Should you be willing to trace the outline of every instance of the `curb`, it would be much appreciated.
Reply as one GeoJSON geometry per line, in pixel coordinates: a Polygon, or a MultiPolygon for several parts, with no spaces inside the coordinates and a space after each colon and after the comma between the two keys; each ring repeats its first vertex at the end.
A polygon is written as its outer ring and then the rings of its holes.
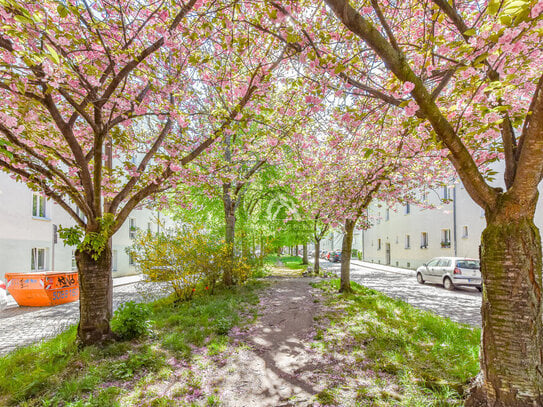
{"type": "Polygon", "coordinates": [[[382,267],[379,267],[380,265],[373,263],[369,263],[356,260],[351,260],[351,263],[363,267],[379,271],[388,272],[405,275],[414,276],[416,275],[416,271],[412,270],[403,269],[397,268],[390,266],[386,266],[386,268],[382,267]]]}

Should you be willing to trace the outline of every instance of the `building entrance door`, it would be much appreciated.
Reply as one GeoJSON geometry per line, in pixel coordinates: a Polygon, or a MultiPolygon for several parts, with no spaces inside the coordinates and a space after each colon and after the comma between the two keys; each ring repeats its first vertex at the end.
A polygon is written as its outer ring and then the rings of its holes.
{"type": "Polygon", "coordinates": [[[386,243],[386,265],[390,265],[391,263],[391,250],[390,243],[386,243]]]}

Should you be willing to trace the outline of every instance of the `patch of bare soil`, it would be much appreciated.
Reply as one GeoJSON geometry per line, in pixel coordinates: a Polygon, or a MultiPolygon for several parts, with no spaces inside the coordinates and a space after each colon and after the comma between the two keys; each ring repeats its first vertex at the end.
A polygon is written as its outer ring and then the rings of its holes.
{"type": "Polygon", "coordinates": [[[222,356],[222,363],[213,363],[205,367],[201,373],[203,387],[218,395],[221,405],[234,407],[251,406],[303,406],[314,405],[315,395],[324,388],[316,382],[315,372],[323,369],[323,361],[309,345],[317,330],[314,317],[323,313],[321,291],[310,286],[311,278],[290,278],[284,277],[269,279],[274,282],[260,297],[259,319],[245,330],[234,328],[230,335],[237,347],[233,346],[230,354],[222,356]]]}

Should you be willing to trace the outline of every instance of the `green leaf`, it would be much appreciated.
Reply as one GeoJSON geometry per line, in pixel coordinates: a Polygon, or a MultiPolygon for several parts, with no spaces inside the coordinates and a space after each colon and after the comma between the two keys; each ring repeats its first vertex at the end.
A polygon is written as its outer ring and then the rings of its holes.
{"type": "Polygon", "coordinates": [[[508,26],[509,26],[512,24],[513,18],[509,15],[501,15],[499,18],[501,24],[508,26]]]}
{"type": "Polygon", "coordinates": [[[67,17],[69,13],[69,9],[63,4],[59,4],[57,7],[57,11],[59,15],[63,18],[67,17]]]}
{"type": "Polygon", "coordinates": [[[34,21],[30,18],[26,16],[22,15],[17,15],[13,18],[17,21],[26,24],[32,24],[33,22],[34,21]]]}
{"type": "Polygon", "coordinates": [[[488,5],[488,13],[491,15],[496,15],[499,10],[499,9],[501,2],[500,0],[491,0],[488,5]]]}
{"type": "Polygon", "coordinates": [[[368,148],[367,150],[366,148],[364,155],[364,159],[368,159],[373,153],[373,149],[368,148]]]}
{"type": "Polygon", "coordinates": [[[508,15],[514,17],[519,14],[523,12],[528,6],[529,8],[529,2],[525,0],[514,0],[505,3],[505,8],[504,6],[503,13],[504,15],[508,15]]]}
{"type": "Polygon", "coordinates": [[[476,34],[476,30],[473,28],[471,28],[464,32],[464,35],[467,36],[474,36],[476,34]]]}
{"type": "Polygon", "coordinates": [[[57,64],[61,63],[60,62],[60,58],[58,54],[55,49],[48,44],[45,44],[45,45],[48,50],[52,60],[57,64]]]}
{"type": "Polygon", "coordinates": [[[294,43],[298,42],[299,38],[297,34],[291,32],[287,34],[287,38],[286,39],[288,43],[294,43]]]}
{"type": "Polygon", "coordinates": [[[344,71],[345,71],[346,67],[344,65],[340,64],[339,64],[335,67],[334,72],[335,74],[339,74],[344,71]]]}

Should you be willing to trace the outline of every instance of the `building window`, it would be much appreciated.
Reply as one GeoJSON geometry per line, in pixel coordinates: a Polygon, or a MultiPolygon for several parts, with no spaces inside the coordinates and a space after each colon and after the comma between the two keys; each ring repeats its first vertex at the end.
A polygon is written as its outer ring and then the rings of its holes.
{"type": "Polygon", "coordinates": [[[111,268],[112,266],[112,271],[117,271],[118,255],[118,254],[117,250],[113,250],[112,253],[112,263],[111,268]]]}
{"type": "Polygon", "coordinates": [[[75,253],[75,250],[72,250],[71,265],[71,270],[73,271],[77,270],[77,265],[75,253]]]}
{"type": "Polygon", "coordinates": [[[87,220],[85,215],[78,206],[75,206],[75,211],[77,215],[78,216],[79,216],[82,221],[83,219],[83,221],[85,224],[87,220]]]}
{"type": "Polygon", "coordinates": [[[451,244],[450,237],[450,233],[451,235],[450,229],[442,229],[441,234],[441,247],[444,248],[450,248],[451,244]]]}
{"type": "Polygon", "coordinates": [[[405,249],[410,249],[411,245],[410,247],[410,235],[406,234],[405,237],[405,249]]]}
{"type": "Polygon", "coordinates": [[[377,246],[377,250],[381,250],[381,239],[378,239],[377,244],[378,242],[377,246]]]}
{"type": "Polygon", "coordinates": [[[425,249],[428,248],[428,233],[426,232],[422,232],[421,235],[421,249],[425,249]]]}
{"type": "Polygon", "coordinates": [[[386,213],[385,217],[386,221],[389,221],[390,217],[390,212],[389,208],[386,209],[386,213]]]}
{"type": "Polygon", "coordinates": [[[32,248],[31,253],[31,271],[44,271],[45,269],[45,249],[43,248],[32,248]]]}
{"type": "Polygon", "coordinates": [[[469,234],[468,230],[468,226],[463,226],[462,231],[462,237],[464,238],[468,238],[469,234]]]}
{"type": "Polygon", "coordinates": [[[130,252],[128,253],[129,259],[129,266],[134,266],[135,264],[134,258],[132,252],[130,252]]]}
{"type": "Polygon", "coordinates": [[[410,213],[410,205],[411,204],[407,203],[405,205],[404,211],[405,209],[405,213],[406,215],[410,213]]]}
{"type": "Polygon", "coordinates": [[[39,194],[33,194],[32,215],[33,217],[42,218],[46,218],[46,200],[44,196],[39,194]]]}
{"type": "Polygon", "coordinates": [[[136,237],[136,230],[137,232],[136,226],[136,222],[135,218],[130,218],[129,221],[129,236],[132,240],[133,239],[136,237]]]}

